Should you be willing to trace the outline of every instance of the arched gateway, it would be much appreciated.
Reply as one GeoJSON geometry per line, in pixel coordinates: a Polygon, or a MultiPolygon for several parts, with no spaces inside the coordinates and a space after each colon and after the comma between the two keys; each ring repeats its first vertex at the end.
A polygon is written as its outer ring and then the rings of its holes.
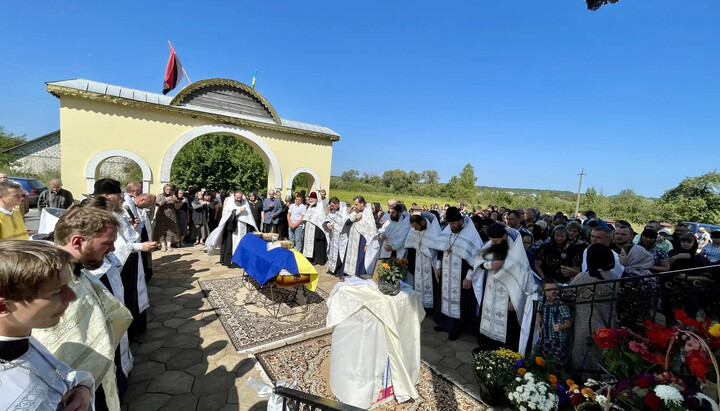
{"type": "Polygon", "coordinates": [[[268,172],[267,188],[289,191],[295,174],[306,173],[313,177],[313,190],[329,188],[332,152],[332,143],[339,140],[339,135],[329,128],[280,118],[275,110],[261,94],[245,84],[230,79],[209,79],[190,84],[173,97],[80,79],[46,83],[48,91],[60,99],[61,170],[64,187],[75,193],[90,193],[101,163],[107,158],[120,155],[135,160],[142,169],[144,190],[155,193],[160,192],[164,183],[170,182],[170,169],[175,156],[185,144],[198,137],[209,134],[221,134],[238,138],[251,145],[264,161],[268,172]]]}

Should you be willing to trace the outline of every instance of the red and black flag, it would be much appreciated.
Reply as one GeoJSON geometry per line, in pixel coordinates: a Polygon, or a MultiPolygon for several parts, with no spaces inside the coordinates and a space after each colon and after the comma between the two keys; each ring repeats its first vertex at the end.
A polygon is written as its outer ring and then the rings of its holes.
{"type": "Polygon", "coordinates": [[[165,73],[162,93],[165,95],[172,90],[178,86],[184,75],[184,71],[179,59],[176,54],[174,49],[170,43],[170,54],[165,73]]]}

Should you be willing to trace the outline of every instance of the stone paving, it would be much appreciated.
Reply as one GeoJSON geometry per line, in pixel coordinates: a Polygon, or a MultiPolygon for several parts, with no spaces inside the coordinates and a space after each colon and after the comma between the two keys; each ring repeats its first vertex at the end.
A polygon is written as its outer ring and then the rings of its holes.
{"type": "MultiPolygon", "coordinates": [[[[147,286],[151,305],[148,311],[148,328],[138,343],[132,343],[135,363],[122,405],[123,411],[185,410],[266,410],[266,400],[258,397],[255,391],[244,386],[248,378],[262,381],[264,376],[252,355],[237,353],[213,309],[205,298],[197,280],[221,278],[241,275],[240,270],[227,268],[221,265],[217,256],[209,256],[196,247],[186,247],[167,252],[156,252],[153,256],[154,276],[147,286]]],[[[471,350],[476,347],[475,337],[463,336],[456,341],[447,341],[447,334],[433,331],[434,323],[430,317],[422,322],[422,358],[471,392],[477,394],[478,389],[471,368],[471,350]]],[[[317,267],[320,274],[319,287],[329,292],[337,281],[335,277],[325,274],[325,268],[317,267]]]]}

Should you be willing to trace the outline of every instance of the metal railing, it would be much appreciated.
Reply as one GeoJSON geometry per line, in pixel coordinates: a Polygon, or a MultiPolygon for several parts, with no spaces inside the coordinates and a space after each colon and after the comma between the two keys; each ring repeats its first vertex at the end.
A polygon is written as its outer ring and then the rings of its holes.
{"type": "Polygon", "coordinates": [[[353,406],[337,401],[321,397],[285,387],[274,387],[274,393],[283,397],[283,410],[298,411],[310,411],[314,410],[329,411],[364,411],[364,409],[353,406]]]}
{"type": "MultiPolygon", "coordinates": [[[[708,317],[717,319],[720,315],[720,265],[609,280],[605,280],[575,285],[561,286],[554,292],[549,294],[555,301],[549,301],[545,292],[540,291],[533,310],[535,316],[543,314],[539,311],[540,301],[547,307],[567,307],[571,314],[572,327],[569,331],[567,344],[570,348],[577,347],[578,342],[573,340],[579,336],[586,338],[599,328],[610,328],[625,327],[644,335],[643,320],[649,320],[660,325],[671,326],[676,322],[672,309],[682,309],[693,319],[699,312],[708,317]]],[[[578,372],[594,372],[591,370],[577,368],[568,360],[566,370],[578,372]]],[[[533,351],[532,338],[526,348],[526,355],[533,351]]],[[[537,321],[532,321],[531,336],[535,331],[537,321]]],[[[592,348],[593,343],[589,340],[579,344],[587,343],[588,349],[592,348]]],[[[544,344],[542,334],[537,344],[544,344]]],[[[558,344],[549,343],[545,346],[557,346],[558,344]]]]}

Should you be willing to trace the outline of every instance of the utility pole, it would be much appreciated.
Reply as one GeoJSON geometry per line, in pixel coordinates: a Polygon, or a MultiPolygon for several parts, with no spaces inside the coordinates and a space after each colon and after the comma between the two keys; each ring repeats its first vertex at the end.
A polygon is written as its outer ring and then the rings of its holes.
{"type": "Polygon", "coordinates": [[[579,210],[579,206],[581,193],[582,181],[583,176],[587,174],[584,173],[584,168],[583,168],[580,174],[578,190],[575,211],[575,216],[578,214],[579,210]]]}

